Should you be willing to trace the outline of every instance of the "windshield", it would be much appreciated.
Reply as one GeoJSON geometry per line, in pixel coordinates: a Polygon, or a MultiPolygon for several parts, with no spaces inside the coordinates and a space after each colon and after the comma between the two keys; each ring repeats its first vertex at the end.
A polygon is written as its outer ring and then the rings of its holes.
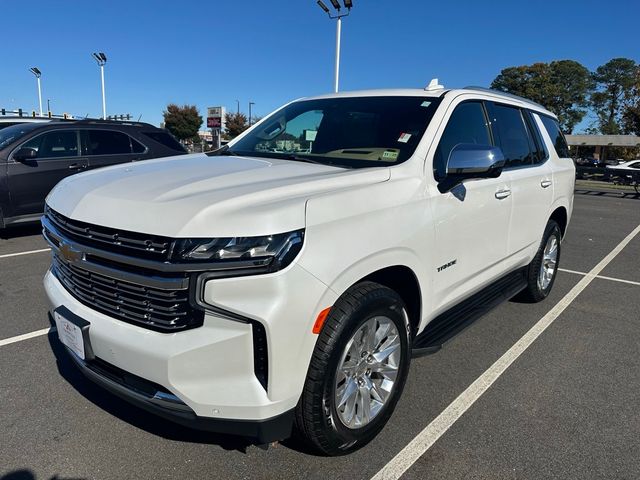
{"type": "Polygon", "coordinates": [[[22,123],[1,129],[0,130],[0,149],[5,147],[14,141],[19,139],[33,130],[37,128],[42,126],[42,124],[36,123],[22,123]]]}
{"type": "Polygon", "coordinates": [[[373,96],[369,97],[345,97],[298,101],[279,109],[242,138],[217,154],[231,154],[288,159],[353,168],[392,165],[406,161],[414,152],[440,101],[430,97],[373,96]]]}

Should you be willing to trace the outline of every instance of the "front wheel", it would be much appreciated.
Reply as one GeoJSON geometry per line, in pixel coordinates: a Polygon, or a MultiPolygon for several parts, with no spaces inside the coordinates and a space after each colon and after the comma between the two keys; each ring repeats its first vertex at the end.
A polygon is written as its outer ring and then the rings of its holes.
{"type": "Polygon", "coordinates": [[[532,261],[527,268],[526,276],[527,278],[527,288],[519,295],[523,300],[534,302],[540,302],[548,296],[554,283],[557,274],[561,250],[561,239],[562,235],[558,223],[553,220],[549,220],[544,232],[543,238],[537,253],[532,261]]]}
{"type": "Polygon", "coordinates": [[[308,374],[300,401],[296,409],[296,429],[313,448],[327,455],[340,455],[362,447],[377,435],[389,419],[404,387],[410,363],[410,328],[403,300],[392,290],[374,282],[362,282],[349,289],[333,306],[320,334],[312,358],[308,374]]]}

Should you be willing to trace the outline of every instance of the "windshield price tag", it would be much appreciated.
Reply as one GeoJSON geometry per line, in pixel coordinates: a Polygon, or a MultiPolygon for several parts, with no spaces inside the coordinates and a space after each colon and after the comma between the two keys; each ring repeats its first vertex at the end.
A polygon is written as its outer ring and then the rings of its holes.
{"type": "Polygon", "coordinates": [[[411,137],[412,135],[408,133],[401,133],[399,139],[398,137],[398,142],[403,143],[407,143],[411,137]]]}

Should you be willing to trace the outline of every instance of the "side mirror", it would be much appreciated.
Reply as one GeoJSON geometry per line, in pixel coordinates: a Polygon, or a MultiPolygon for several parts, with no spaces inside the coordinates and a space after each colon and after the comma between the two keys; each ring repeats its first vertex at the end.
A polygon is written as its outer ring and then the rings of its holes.
{"type": "Polygon", "coordinates": [[[33,160],[37,158],[37,150],[30,148],[21,148],[13,154],[13,159],[17,161],[23,162],[24,161],[33,160]]]}
{"type": "Polygon", "coordinates": [[[505,158],[502,150],[498,147],[488,145],[468,144],[458,144],[451,151],[447,165],[446,176],[439,186],[442,192],[447,191],[464,180],[471,179],[494,178],[499,177],[505,165],[505,158]]]}

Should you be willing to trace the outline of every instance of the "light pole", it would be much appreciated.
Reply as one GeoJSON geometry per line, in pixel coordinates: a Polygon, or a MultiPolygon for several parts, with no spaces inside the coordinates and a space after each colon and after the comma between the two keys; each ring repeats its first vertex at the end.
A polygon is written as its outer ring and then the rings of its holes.
{"type": "Polygon", "coordinates": [[[250,127],[252,124],[252,106],[255,105],[255,102],[251,102],[250,100],[249,104],[248,115],[249,113],[248,124],[250,127]]]}
{"type": "Polygon", "coordinates": [[[41,86],[41,72],[37,67],[33,67],[29,69],[36,77],[37,79],[38,92],[39,104],[39,109],[40,117],[43,117],[42,103],[41,86]]]}
{"type": "Polygon", "coordinates": [[[238,99],[236,99],[237,107],[237,115],[239,115],[240,111],[240,103],[238,99]]]}
{"type": "Polygon", "coordinates": [[[339,87],[340,50],[341,48],[341,30],[342,18],[348,16],[353,6],[352,0],[343,0],[346,13],[341,12],[341,6],[338,0],[329,0],[337,12],[332,14],[330,10],[322,0],[317,0],[317,3],[324,12],[328,15],[330,19],[337,19],[336,32],[336,46],[335,63],[334,86],[334,92],[338,93],[339,87]]]}
{"type": "Polygon", "coordinates": [[[104,66],[107,61],[107,56],[102,52],[95,53],[95,52],[91,54],[97,62],[100,67],[101,71],[102,98],[103,120],[106,120],[106,106],[105,91],[104,70],[104,66]]]}
{"type": "Polygon", "coordinates": [[[47,99],[47,110],[49,116],[51,112],[50,105],[50,99],[47,99]]]}

